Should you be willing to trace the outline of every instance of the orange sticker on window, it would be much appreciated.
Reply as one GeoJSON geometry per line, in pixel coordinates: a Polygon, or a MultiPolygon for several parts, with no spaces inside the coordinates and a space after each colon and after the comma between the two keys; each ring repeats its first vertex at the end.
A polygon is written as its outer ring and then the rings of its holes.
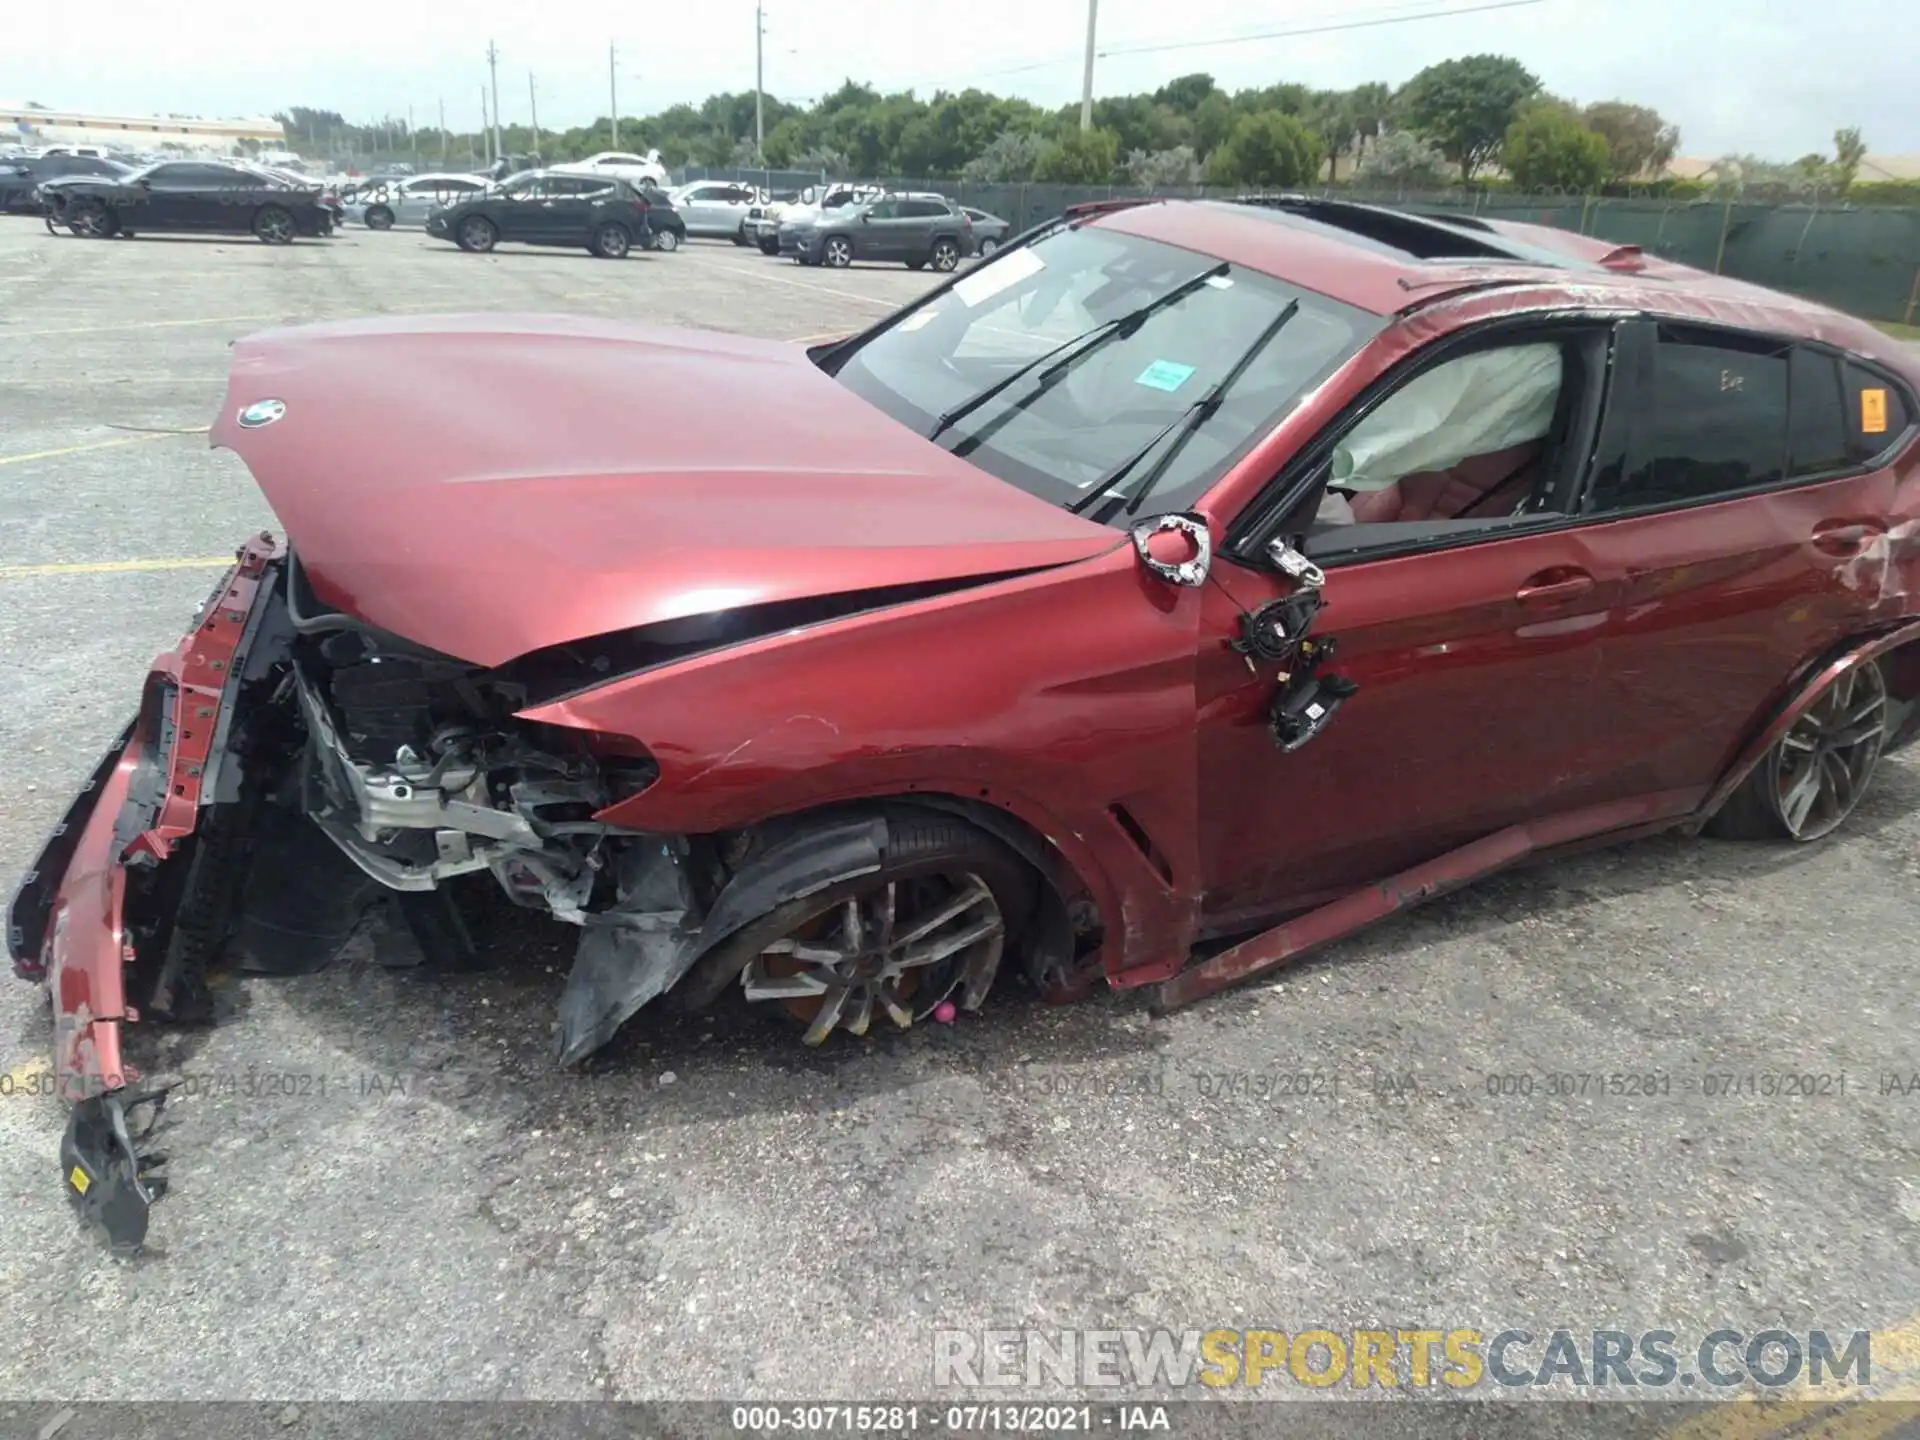
{"type": "Polygon", "coordinates": [[[1885,433],[1888,427],[1887,410],[1887,391],[1882,388],[1863,389],[1860,394],[1861,426],[1863,433],[1871,435],[1885,433]]]}

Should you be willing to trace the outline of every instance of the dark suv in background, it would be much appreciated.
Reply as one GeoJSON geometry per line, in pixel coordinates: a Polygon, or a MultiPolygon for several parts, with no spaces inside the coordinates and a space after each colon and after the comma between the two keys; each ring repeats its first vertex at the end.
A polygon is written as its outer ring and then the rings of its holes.
{"type": "Polygon", "coordinates": [[[903,263],[915,270],[931,265],[937,271],[952,271],[973,248],[972,223],[963,210],[936,193],[889,192],[876,199],[820,215],[811,226],[781,236],[783,252],[789,245],[799,263],[844,267],[856,261],[903,263]]]}

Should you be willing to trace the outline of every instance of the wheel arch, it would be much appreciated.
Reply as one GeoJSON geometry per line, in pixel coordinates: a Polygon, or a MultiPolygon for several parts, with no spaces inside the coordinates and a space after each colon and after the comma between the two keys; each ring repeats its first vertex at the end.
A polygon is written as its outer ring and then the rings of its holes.
{"type": "Polygon", "coordinates": [[[1851,636],[1802,666],[1783,689],[1783,697],[1770,702],[1749,728],[1745,739],[1688,824],[1688,829],[1696,832],[1715,816],[1768,752],[1829,684],[1850,670],[1869,660],[1892,661],[1884,665],[1889,694],[1906,708],[1889,750],[1916,739],[1915,723],[1920,720],[1920,615],[1910,615],[1871,632],[1851,636]]]}
{"type": "MultiPolygon", "coordinates": [[[[1098,856],[1087,846],[1069,841],[1073,856],[1051,836],[1064,830],[1038,807],[1020,797],[978,786],[973,794],[959,793],[959,787],[927,787],[848,796],[757,821],[732,834],[755,837],[768,848],[792,846],[804,836],[839,834],[849,822],[929,812],[959,817],[1001,844],[1028,867],[1038,879],[1032,911],[1021,919],[1017,955],[1032,982],[1049,998],[1068,999],[1090,990],[1099,972],[1090,959],[1100,953],[1113,905],[1111,882],[1098,856]]],[[[776,873],[754,877],[755,899],[780,903],[795,896],[781,892],[784,877],[776,873]]],[[[729,882],[721,898],[736,891],[737,882],[729,882]]]]}

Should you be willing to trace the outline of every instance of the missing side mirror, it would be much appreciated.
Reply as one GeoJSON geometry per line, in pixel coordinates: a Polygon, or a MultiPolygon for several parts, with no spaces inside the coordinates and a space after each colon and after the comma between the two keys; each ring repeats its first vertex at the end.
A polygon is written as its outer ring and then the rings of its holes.
{"type": "Polygon", "coordinates": [[[1175,513],[1162,515],[1136,523],[1129,532],[1140,560],[1151,573],[1171,584],[1191,588],[1203,584],[1209,572],[1211,556],[1211,536],[1206,520],[1196,515],[1175,513]]]}

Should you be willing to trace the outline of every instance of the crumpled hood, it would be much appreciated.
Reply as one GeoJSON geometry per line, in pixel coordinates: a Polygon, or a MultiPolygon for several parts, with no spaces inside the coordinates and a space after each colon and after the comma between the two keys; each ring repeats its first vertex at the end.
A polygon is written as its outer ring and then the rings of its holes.
{"type": "Polygon", "coordinates": [[[375,318],[262,332],[235,343],[226,399],[210,438],[245,459],[321,600],[388,631],[470,662],[492,666],[545,646],[659,621],[760,603],[1070,563],[1109,550],[1121,537],[981,472],[893,421],[818,371],[798,345],[580,317],[481,314],[375,318]],[[281,417],[248,429],[241,413],[264,399],[283,403],[281,417]]]}

